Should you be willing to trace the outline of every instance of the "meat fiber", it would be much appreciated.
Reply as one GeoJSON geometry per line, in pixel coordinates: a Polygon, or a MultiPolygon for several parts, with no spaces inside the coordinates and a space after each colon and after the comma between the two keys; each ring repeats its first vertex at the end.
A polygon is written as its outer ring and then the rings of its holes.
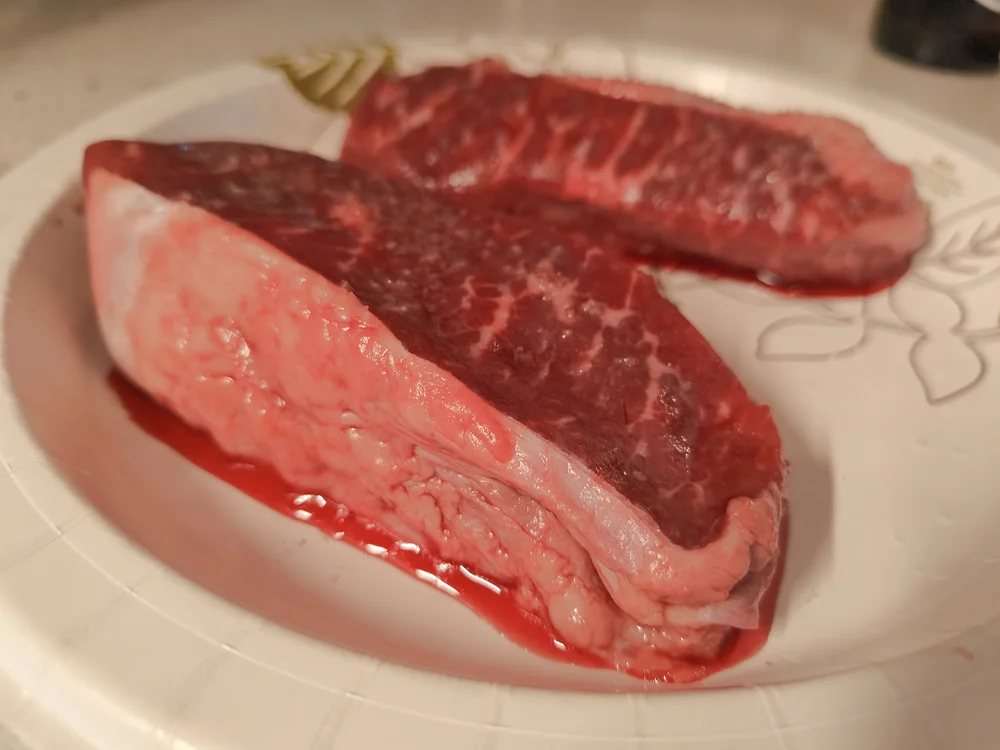
{"type": "Polygon", "coordinates": [[[640,673],[715,658],[734,628],[753,628],[776,564],[784,466],[777,432],[767,409],[754,403],[707,342],[656,289],[651,277],[577,237],[508,216],[474,211],[348,165],[263,146],[221,143],[166,145],[111,141],[90,146],[85,157],[86,212],[93,291],[100,327],[114,361],[134,382],[234,455],[269,463],[291,484],[340,502],[395,535],[516,590],[519,605],[543,618],[564,641],[598,656],[607,665],[640,673]]]}
{"type": "Polygon", "coordinates": [[[433,68],[405,78],[379,77],[371,82],[354,113],[341,159],[387,174],[523,215],[535,215],[601,237],[604,245],[654,263],[702,267],[754,277],[773,285],[856,289],[890,284],[903,274],[928,233],[928,209],[916,196],[910,170],[883,157],[860,128],[835,118],[791,113],[767,114],[738,109],[672,89],[633,82],[518,75],[497,61],[487,60],[465,66],[433,68]]]}

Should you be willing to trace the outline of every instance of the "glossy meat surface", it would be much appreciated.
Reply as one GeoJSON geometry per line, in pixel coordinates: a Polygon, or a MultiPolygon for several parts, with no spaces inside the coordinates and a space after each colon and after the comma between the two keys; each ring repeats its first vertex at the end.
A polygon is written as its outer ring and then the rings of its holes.
{"type": "Polygon", "coordinates": [[[398,535],[501,580],[524,582],[523,607],[545,613],[558,633],[616,664],[628,659],[708,658],[722,647],[728,627],[755,627],[758,603],[769,583],[777,553],[783,467],[778,436],[766,408],[753,404],[733,374],[643,272],[571,234],[438,201],[412,188],[308,155],[251,145],[106,142],[90,147],[84,160],[92,279],[101,328],[115,361],[135,382],[235,454],[270,462],[295,486],[321,491],[398,535]]]}
{"type": "Polygon", "coordinates": [[[521,215],[539,216],[574,229],[587,224],[603,233],[605,247],[668,266],[712,263],[721,271],[753,276],[774,285],[851,288],[890,283],[903,274],[927,235],[927,208],[916,196],[909,169],[885,158],[858,127],[834,118],[792,113],[765,114],[734,108],[668,88],[632,82],[520,75],[490,59],[465,66],[434,68],[403,78],[382,77],[371,82],[353,116],[341,158],[361,166],[521,215]]]}

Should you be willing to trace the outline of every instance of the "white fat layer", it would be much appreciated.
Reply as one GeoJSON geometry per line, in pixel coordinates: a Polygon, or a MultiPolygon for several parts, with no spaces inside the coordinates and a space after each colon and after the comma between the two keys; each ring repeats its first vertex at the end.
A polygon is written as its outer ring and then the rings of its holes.
{"type": "MultiPolygon", "coordinates": [[[[720,538],[700,550],[683,550],[665,538],[650,518],[632,506],[576,459],[514,420],[499,413],[495,417],[502,432],[514,438],[513,457],[500,463],[490,459],[488,449],[469,450],[476,431],[463,431],[455,443],[439,433],[434,441],[449,447],[453,458],[470,459],[472,471],[484,474],[536,499],[564,523],[574,538],[586,549],[600,569],[615,570],[630,580],[653,600],[667,601],[687,590],[695,581],[715,591],[721,601],[745,570],[745,565],[729,571],[726,565],[705,566],[706,557],[727,559],[736,551],[746,552],[756,541],[752,532],[729,519],[720,538]]],[[[128,372],[134,356],[126,325],[131,309],[142,301],[139,296],[154,235],[167,233],[167,225],[195,210],[183,202],[170,201],[126,180],[114,179],[102,183],[100,193],[88,208],[88,220],[96,222],[110,245],[91,249],[106,267],[107,288],[98,292],[102,330],[115,360],[128,372]]],[[[403,361],[411,357],[388,331],[374,327],[369,344],[376,349],[387,348],[383,355],[403,361]]],[[[282,254],[261,242],[247,240],[240,243],[241,252],[251,253],[262,266],[272,268],[282,264],[282,254]]],[[[427,370],[427,377],[453,389],[452,379],[429,362],[409,363],[408,367],[427,370]]],[[[426,399],[419,399],[403,411],[413,427],[426,421],[426,399]]],[[[346,307],[358,306],[357,315],[368,318],[358,301],[342,290],[322,283],[315,288],[340,297],[346,307]]],[[[619,605],[642,622],[646,618],[612,586],[610,593],[619,605]]],[[[769,497],[748,500],[766,514],[769,497]]],[[[477,400],[461,386],[450,397],[477,400]]],[[[373,359],[385,359],[367,352],[373,359]]]]}
{"type": "Polygon", "coordinates": [[[135,358],[126,324],[129,313],[137,302],[147,262],[146,238],[160,233],[170,222],[173,214],[177,209],[176,205],[134,183],[122,180],[102,184],[102,196],[92,204],[94,208],[87,218],[99,227],[97,238],[109,238],[113,232],[116,236],[110,246],[91,248],[91,252],[99,256],[106,268],[107,286],[98,292],[103,298],[103,302],[98,308],[100,325],[108,347],[116,361],[129,370],[135,358]]]}

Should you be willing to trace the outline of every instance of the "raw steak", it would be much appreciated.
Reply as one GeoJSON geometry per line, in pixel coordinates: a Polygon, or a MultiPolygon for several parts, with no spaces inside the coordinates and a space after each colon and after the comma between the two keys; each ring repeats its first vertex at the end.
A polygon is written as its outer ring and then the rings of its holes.
{"type": "Polygon", "coordinates": [[[233,454],[271,463],[292,485],[332,498],[405,540],[516,588],[520,605],[544,618],[562,639],[632,673],[668,670],[681,661],[716,657],[733,628],[753,628],[775,567],[784,470],[778,435],[767,409],[752,403],[732,372],[643,272],[570,235],[499,214],[481,214],[344,164],[262,146],[219,143],[165,145],[105,141],[87,149],[84,168],[92,284],[100,326],[114,361],[133,381],[233,454]]]}
{"type": "Polygon", "coordinates": [[[633,82],[520,75],[488,59],[462,67],[438,67],[405,78],[378,77],[371,82],[354,113],[341,158],[352,163],[521,214],[535,215],[573,227],[588,226],[589,237],[601,236],[605,244],[654,263],[693,266],[751,276],[773,285],[838,288],[886,285],[900,278],[928,232],[927,208],[916,196],[909,168],[885,159],[860,129],[839,119],[794,113],[766,114],[738,109],[671,89],[633,82]]]}

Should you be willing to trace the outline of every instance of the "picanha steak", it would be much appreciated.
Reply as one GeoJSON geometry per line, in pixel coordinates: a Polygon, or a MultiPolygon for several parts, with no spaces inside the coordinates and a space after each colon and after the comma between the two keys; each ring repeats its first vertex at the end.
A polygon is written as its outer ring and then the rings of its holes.
{"type": "Polygon", "coordinates": [[[564,224],[644,261],[746,276],[777,286],[859,291],[887,286],[904,274],[928,232],[928,210],[916,194],[910,170],[883,157],[861,129],[840,119],[796,113],[766,114],[732,107],[672,89],[634,82],[517,74],[495,60],[486,60],[459,67],[435,67],[401,79],[383,75],[370,81],[352,117],[341,159],[364,167],[505,210],[564,224]]]}
{"type": "Polygon", "coordinates": [[[115,364],[135,383],[235,456],[272,465],[290,484],[342,504],[397,537],[515,590],[519,606],[538,616],[564,642],[618,669],[685,680],[702,674],[690,668],[717,658],[735,628],[753,629],[777,562],[784,472],[779,437],[767,408],[754,403],[718,355],[640,269],[558,228],[458,205],[345,164],[264,146],[227,143],[156,144],[112,141],[89,146],[84,163],[89,254],[98,322],[115,364]]]}

